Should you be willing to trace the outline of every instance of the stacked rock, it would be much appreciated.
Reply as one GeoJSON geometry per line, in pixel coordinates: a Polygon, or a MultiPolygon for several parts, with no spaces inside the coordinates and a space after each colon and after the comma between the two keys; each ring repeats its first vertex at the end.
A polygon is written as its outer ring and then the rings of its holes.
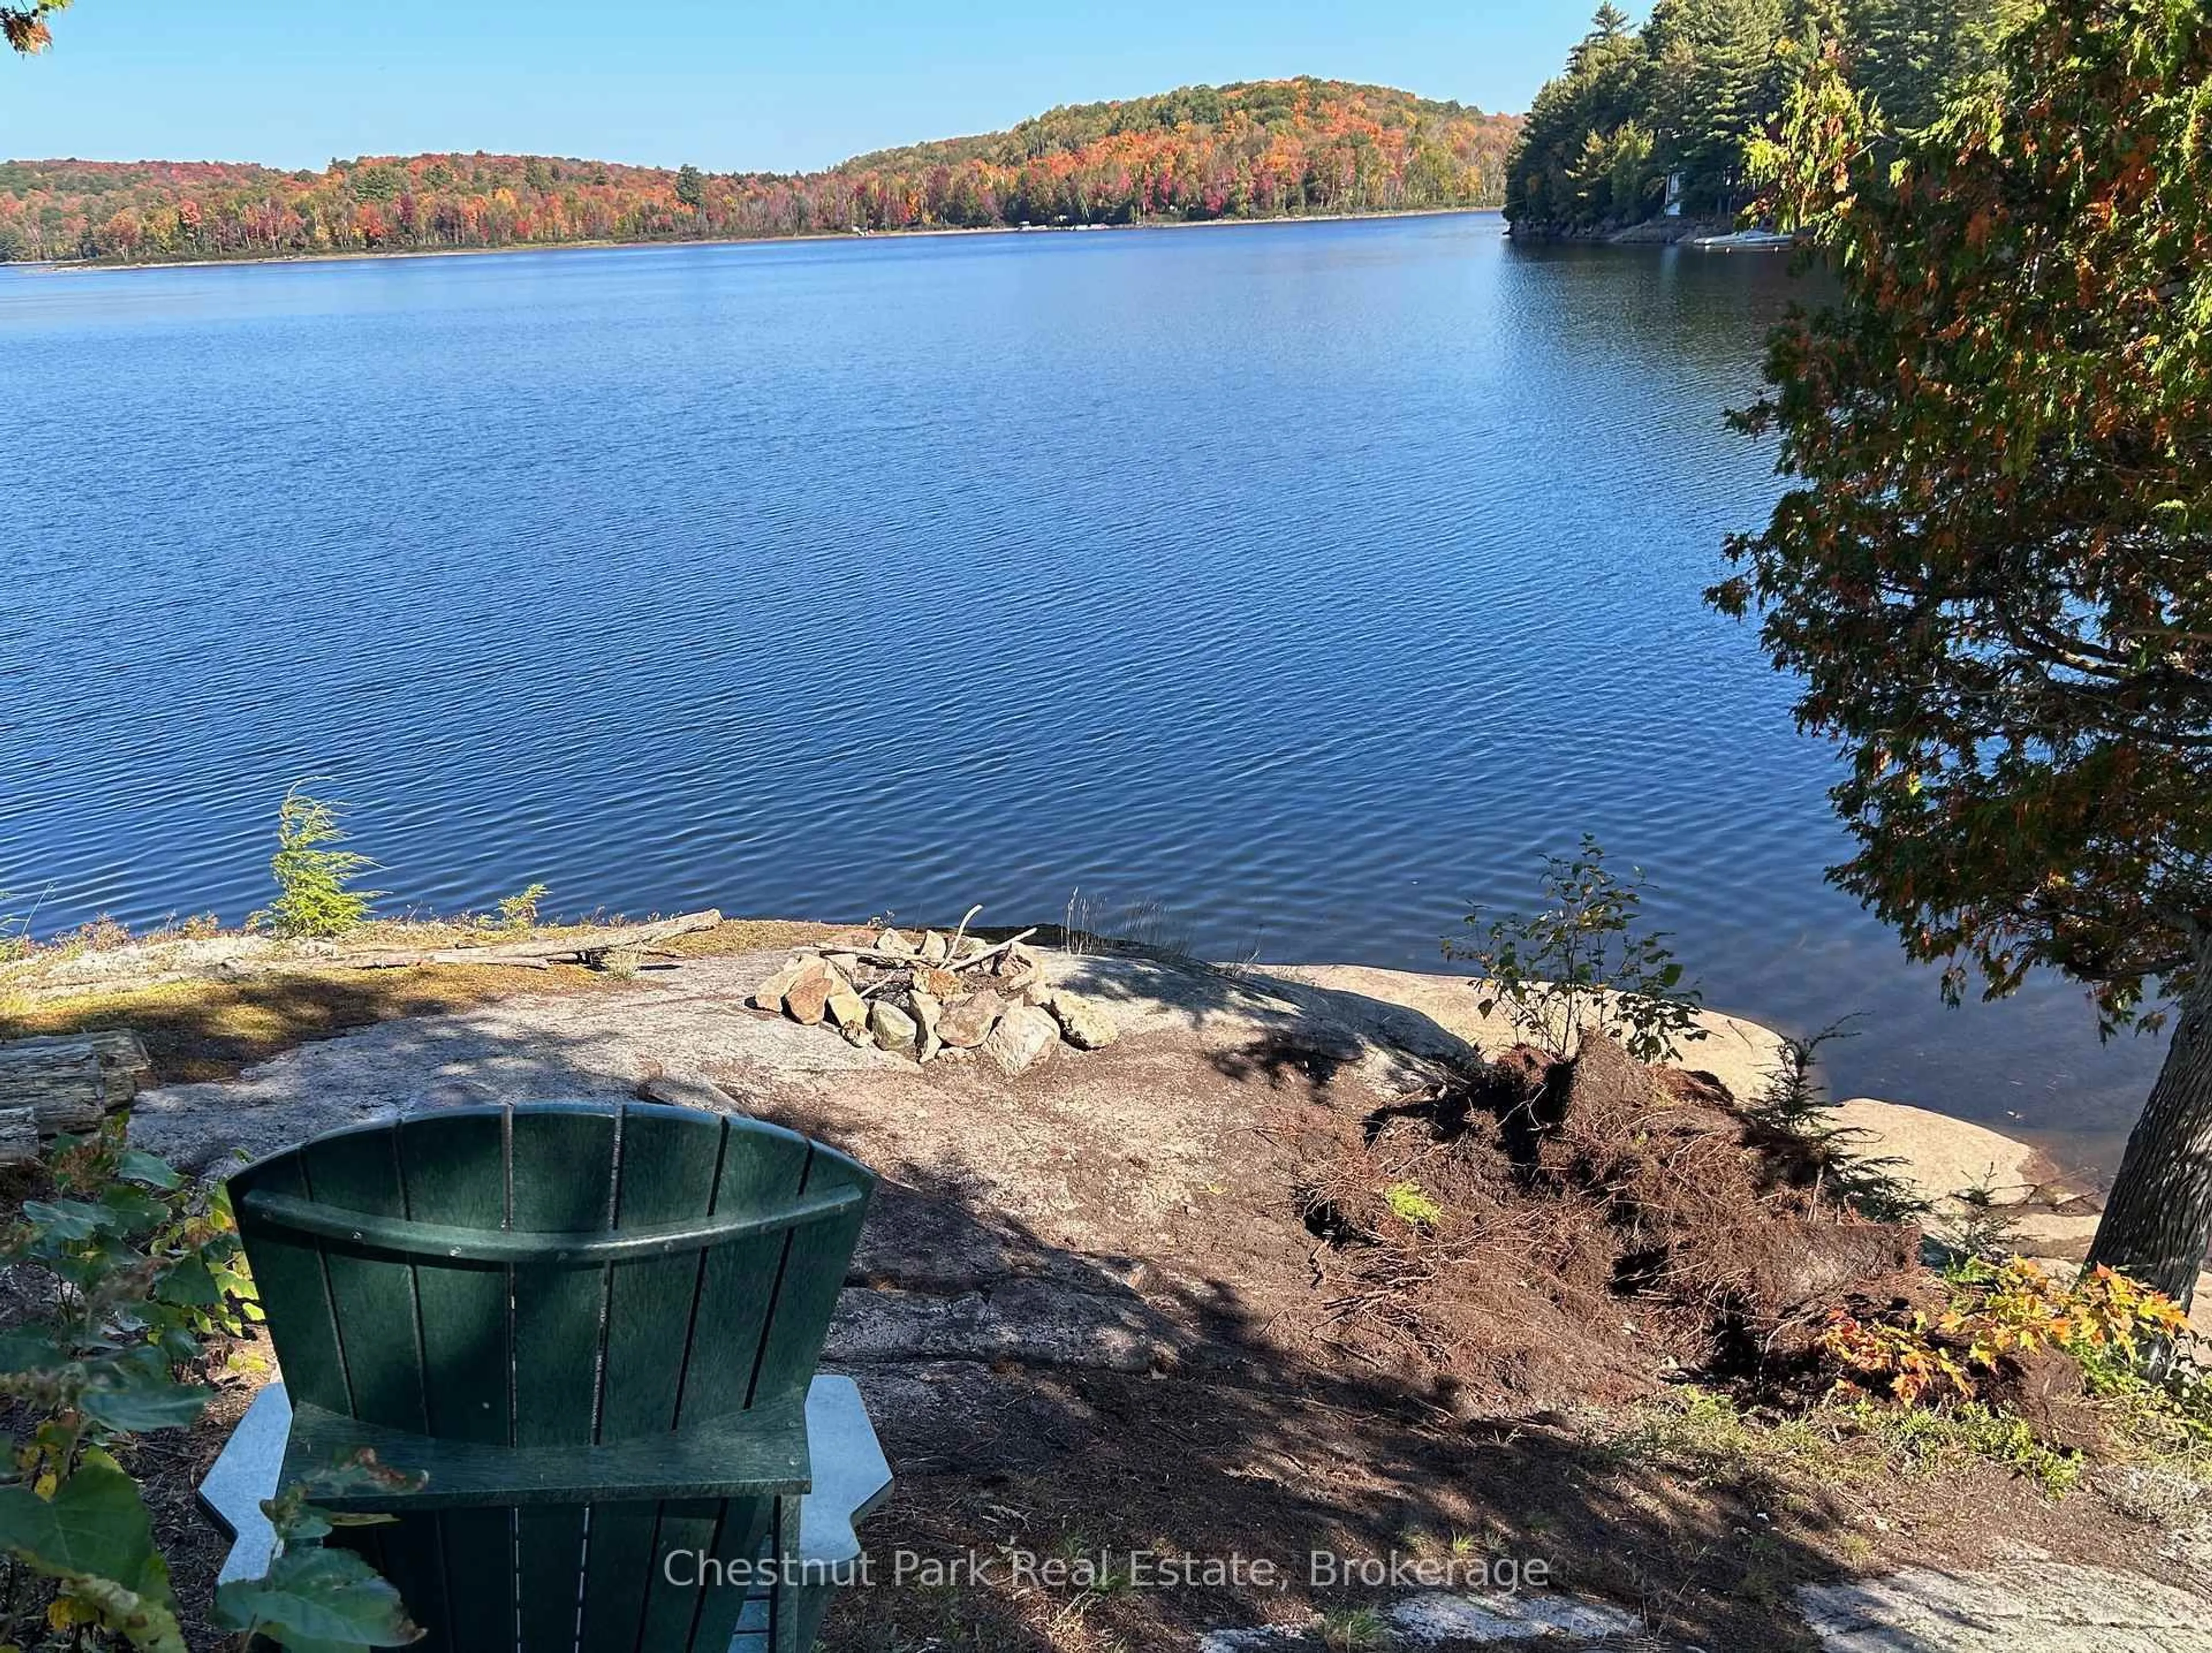
{"type": "Polygon", "coordinates": [[[1022,1073],[1048,1058],[1061,1043],[1090,1051],[1111,1043],[1119,1032],[1110,1014],[1097,1001],[1048,984],[1041,960],[1019,936],[999,944],[931,930],[915,936],[889,927],[878,933],[847,933],[818,948],[797,951],[747,1001],[757,1009],[777,1011],[805,1024],[831,1026],[854,1046],[868,1045],[924,1063],[948,1052],[981,1051],[1010,1075],[1022,1073]]]}

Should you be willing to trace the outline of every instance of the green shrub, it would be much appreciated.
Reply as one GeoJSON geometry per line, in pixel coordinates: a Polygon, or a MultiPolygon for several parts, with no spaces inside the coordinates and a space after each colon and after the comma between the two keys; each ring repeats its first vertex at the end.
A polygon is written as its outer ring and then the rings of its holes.
{"type": "Polygon", "coordinates": [[[1841,1386],[1887,1395],[1905,1403],[1978,1399],[1979,1378],[2006,1355],[2049,1347],[2063,1350],[2087,1368],[2148,1378],[2166,1365],[2175,1340],[2189,1337],[2185,1314],[2173,1300],[2108,1267],[2098,1267],[2069,1285],[2059,1281],[2033,1262],[2015,1257],[1999,1264],[1972,1260],[1947,1276],[1947,1306],[1936,1317],[1916,1310],[1863,1317],[1842,1308],[1832,1310],[1818,1344],[1839,1368],[1841,1386]]]}
{"type": "Polygon", "coordinates": [[[1957,1190],[1951,1196],[1956,1209],[1936,1226],[1930,1237],[1945,1247],[1958,1265],[1970,1267],[1977,1263],[1999,1263],[2020,1249],[2021,1237],[2015,1210],[1998,1201],[1992,1166],[1972,1186],[1957,1190]]]}
{"type": "MultiPolygon", "coordinates": [[[[238,1632],[245,1646],[258,1646],[264,1641],[305,1653],[366,1653],[368,1648],[399,1646],[421,1639],[423,1632],[406,1619],[395,1589],[351,1551],[324,1549],[320,1541],[337,1526],[383,1524],[390,1516],[337,1515],[307,1504],[303,1489],[296,1486],[263,1504],[281,1545],[267,1574],[260,1579],[232,1581],[217,1588],[214,1618],[222,1627],[238,1632]]],[[[318,1484],[333,1490],[368,1484],[388,1488],[410,1478],[375,1463],[373,1452],[364,1448],[349,1462],[318,1475],[318,1484]]]]}
{"type": "Polygon", "coordinates": [[[217,915],[211,911],[185,915],[180,917],[173,914],[161,925],[145,937],[148,940],[159,942],[185,941],[211,939],[221,933],[222,927],[217,915]]]}
{"type": "MultiPolygon", "coordinates": [[[[2079,1367],[2083,1389],[2122,1453],[2184,1457],[2198,1462],[2212,1455],[2212,1386],[2199,1359],[2200,1345],[2174,1301],[2108,1267],[2094,1268],[2069,1284],[2017,1257],[1999,1263],[1972,1258],[1946,1273],[1947,1304],[1937,1316],[1910,1310],[1863,1318],[1841,1310],[1832,1313],[1818,1345],[1837,1370],[1839,1396],[1888,1401],[1896,1413],[1931,1413],[1978,1421],[1984,1435],[2015,1443],[2033,1437],[2027,1421],[2004,1410],[1988,1382],[2004,1357],[2049,1348],[2062,1351],[2079,1367]]],[[[2059,1491],[2062,1471],[2022,1448],[2007,1457],[2059,1491]]],[[[1984,1455],[2006,1456],[1985,1443],[1984,1455]]]]}
{"type": "Polygon", "coordinates": [[[116,951],[130,945],[132,939],[127,925],[102,912],[87,922],[53,939],[52,945],[65,957],[76,958],[88,953],[116,951]]]}
{"type": "Polygon", "coordinates": [[[1585,833],[1577,855],[1546,857],[1543,889],[1548,905],[1534,916],[1512,915],[1484,926],[1480,908],[1471,908],[1463,922],[1480,938],[1473,945],[1446,938],[1444,956],[1474,962],[1484,975],[1483,1014],[1502,1002],[1524,1036],[1557,1062],[1571,1058],[1586,1032],[1616,1036],[1638,1060],[1656,1061],[1675,1055],[1680,1043],[1708,1036],[1695,1018],[1702,996],[1696,986],[1683,986],[1683,969],[1660,932],[1641,932],[1636,927],[1644,883],[1639,868],[1626,882],[1605,868],[1603,848],[1585,833]]]}
{"type": "Polygon", "coordinates": [[[1382,1198],[1392,1213],[1410,1225],[1425,1229],[1435,1227],[1442,1219],[1443,1213],[1441,1206],[1414,1182],[1406,1181],[1392,1184],[1382,1191],[1382,1198]]]}
{"type": "Polygon", "coordinates": [[[265,913],[254,915],[281,937],[326,939],[341,936],[360,925],[368,915],[370,902],[381,892],[351,889],[349,884],[375,865],[363,855],[331,847],[346,841],[338,817],[343,805],[319,800],[303,792],[304,781],[289,789],[279,808],[278,848],[270,868],[280,893],[265,913]]]}
{"type": "Polygon", "coordinates": [[[1840,1398],[1831,1404],[1839,1417],[1848,1419],[1883,1453],[1886,1462],[1905,1472],[1936,1472],[1974,1458],[2000,1465],[2032,1481],[2049,1496],[2060,1497],[2077,1485],[2084,1466],[2081,1454],[2043,1441],[2026,1418],[1980,1402],[1966,1402],[1939,1409],[1891,1407],[1863,1398],[1840,1398]]]}
{"type": "MultiPolygon", "coordinates": [[[[12,1646],[131,1647],[150,1653],[185,1653],[176,1602],[141,1490],[118,1461],[118,1450],[141,1432],[187,1426],[199,1416],[210,1391],[178,1376],[204,1363],[209,1337],[239,1334],[260,1316],[228,1206],[151,1155],[127,1147],[119,1121],[91,1138],[60,1139],[45,1163],[55,1197],[24,1201],[21,1218],[0,1240],[0,1263],[52,1280],[54,1307],[46,1317],[0,1333],[0,1397],[10,1403],[13,1452],[0,1466],[0,1545],[15,1562],[0,1599],[0,1641],[12,1646]]],[[[269,1506],[285,1547],[266,1578],[224,1587],[216,1616],[227,1629],[258,1632],[276,1645],[332,1653],[409,1643],[421,1633],[405,1622],[396,1592],[351,1553],[319,1548],[331,1521],[292,1492],[269,1506]]]]}
{"type": "Polygon", "coordinates": [[[527,932],[538,923],[540,904],[550,892],[548,884],[533,881],[518,892],[501,899],[495,904],[495,927],[511,933],[527,932]]]}

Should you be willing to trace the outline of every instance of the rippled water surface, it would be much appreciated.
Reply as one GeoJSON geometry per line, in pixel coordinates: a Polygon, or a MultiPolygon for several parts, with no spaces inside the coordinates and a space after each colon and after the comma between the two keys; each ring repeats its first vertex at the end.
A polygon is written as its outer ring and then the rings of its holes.
{"type": "Polygon", "coordinates": [[[2147,1044],[2100,1049],[2071,988],[1950,1012],[1884,931],[1820,878],[1842,842],[1823,803],[1832,758],[1792,731],[1789,695],[1741,629],[1701,607],[1723,532],[1759,521],[1775,489],[1768,453],[1723,430],[1721,411],[1753,393],[1762,334],[1796,289],[1780,258],[1621,249],[1516,250],[1489,216],[1351,223],[619,251],[62,275],[0,269],[0,369],[11,440],[0,535],[0,888],[43,894],[39,927],[212,908],[234,922],[264,899],[273,804],[293,776],[329,775],[396,905],[455,909],[543,878],[560,907],[944,919],[981,899],[990,921],[1056,918],[1078,887],[1107,908],[1153,902],[1203,951],[1431,967],[1464,901],[1525,901],[1534,857],[1589,830],[1655,878],[1656,908],[1717,1004],[1802,1028],[1866,1012],[1832,1066],[1842,1088],[1924,1101],[2107,1158],[2157,1055],[2147,1044]]]}

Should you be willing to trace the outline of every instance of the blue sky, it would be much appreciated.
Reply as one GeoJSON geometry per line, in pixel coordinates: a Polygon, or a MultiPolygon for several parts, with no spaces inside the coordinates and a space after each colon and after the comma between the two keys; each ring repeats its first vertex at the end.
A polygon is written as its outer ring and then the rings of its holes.
{"type": "Polygon", "coordinates": [[[0,156],[234,160],[318,167],[333,155],[479,149],[726,169],[816,167],[873,147],[1000,128],[1056,103],[1139,94],[1187,83],[1311,74],[1391,84],[1492,109],[1522,109],[1583,28],[1595,0],[988,0],[860,4],[821,0],[766,6],[698,0],[81,0],[56,22],[57,48],[40,59],[0,61],[0,156]]]}

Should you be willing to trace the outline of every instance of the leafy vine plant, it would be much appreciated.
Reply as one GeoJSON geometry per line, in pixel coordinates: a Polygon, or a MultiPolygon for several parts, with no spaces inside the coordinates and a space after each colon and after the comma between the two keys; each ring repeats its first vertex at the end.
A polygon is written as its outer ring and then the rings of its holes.
{"type": "Polygon", "coordinates": [[[1678,1054],[1680,1045],[1709,1036],[1697,1018],[1703,997],[1668,946],[1667,933],[1641,928],[1640,911],[1646,880],[1640,867],[1624,879],[1606,866],[1604,848],[1586,832],[1576,854],[1545,857],[1541,909],[1532,915],[1510,915],[1485,923],[1482,908],[1472,906],[1463,921],[1476,939],[1445,938],[1444,956],[1474,963],[1481,975],[1480,1007],[1486,1017],[1502,1004],[1522,1036],[1555,1063],[1570,1060],[1591,1033],[1613,1036],[1639,1061],[1659,1061],[1678,1054]]]}
{"type": "MultiPolygon", "coordinates": [[[[10,1558],[0,1597],[0,1653],[128,1645],[144,1653],[186,1653],[176,1601],[141,1488],[126,1468],[132,1437],[193,1424],[212,1393],[202,1381],[218,1341],[243,1334],[260,1316],[231,1215],[221,1192],[187,1181],[158,1158],[128,1146],[118,1122],[92,1137],[59,1139],[42,1166],[53,1197],[28,1200],[0,1242],[0,1262],[47,1286],[46,1314],[0,1334],[0,1392],[15,1413],[11,1455],[0,1469],[0,1548],[10,1558]]],[[[340,1653],[418,1640],[393,1588],[352,1552],[320,1544],[337,1522],[295,1488],[264,1504],[278,1534],[280,1550],[265,1577],[226,1583],[216,1594],[215,1620],[246,1646],[340,1653]]],[[[342,1479],[391,1473],[367,1463],[338,1471],[342,1479]]]]}

